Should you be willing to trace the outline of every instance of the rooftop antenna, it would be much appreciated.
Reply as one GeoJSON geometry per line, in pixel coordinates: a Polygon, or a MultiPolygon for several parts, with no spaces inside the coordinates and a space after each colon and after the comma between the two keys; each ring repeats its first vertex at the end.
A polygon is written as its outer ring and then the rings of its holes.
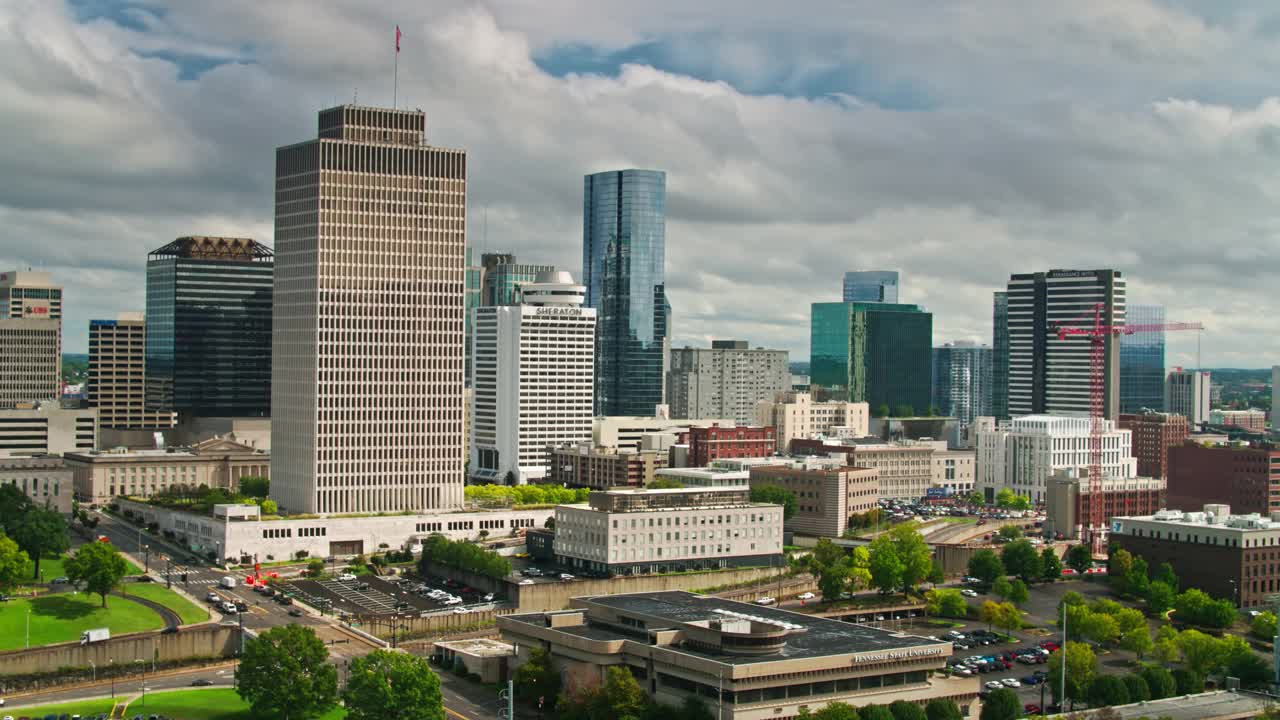
{"type": "Polygon", "coordinates": [[[353,89],[353,105],[358,105],[358,87],[353,89]]]}

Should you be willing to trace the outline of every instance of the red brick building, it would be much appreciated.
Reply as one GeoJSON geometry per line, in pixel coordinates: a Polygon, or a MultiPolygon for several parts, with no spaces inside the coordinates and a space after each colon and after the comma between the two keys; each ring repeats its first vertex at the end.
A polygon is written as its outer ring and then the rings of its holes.
{"type": "Polygon", "coordinates": [[[680,436],[681,443],[687,443],[689,447],[688,454],[690,467],[705,467],[715,460],[724,459],[768,457],[773,455],[776,448],[775,429],[771,427],[723,427],[713,425],[709,427],[695,427],[680,436]]]}
{"type": "Polygon", "coordinates": [[[1189,441],[1180,446],[1168,448],[1168,508],[1186,511],[1197,511],[1207,504],[1228,504],[1236,514],[1258,513],[1265,516],[1274,510],[1280,510],[1280,451],[1271,445],[1253,447],[1224,445],[1208,447],[1189,441]]]}
{"type": "Polygon", "coordinates": [[[1103,477],[1100,494],[1092,494],[1086,468],[1080,472],[1084,479],[1077,479],[1075,469],[1059,470],[1049,480],[1046,495],[1046,530],[1069,539],[1088,537],[1088,533],[1080,532],[1089,525],[1094,502],[1102,502],[1104,527],[1111,517],[1154,514],[1165,507],[1165,481],[1158,478],[1139,477],[1133,478],[1119,478],[1103,477]]]}
{"type": "Polygon", "coordinates": [[[1163,478],[1168,479],[1168,449],[1184,444],[1189,435],[1189,425],[1187,419],[1181,415],[1153,412],[1138,414],[1123,414],[1119,416],[1119,428],[1131,430],[1133,456],[1137,459],[1137,474],[1142,477],[1163,478]]]}

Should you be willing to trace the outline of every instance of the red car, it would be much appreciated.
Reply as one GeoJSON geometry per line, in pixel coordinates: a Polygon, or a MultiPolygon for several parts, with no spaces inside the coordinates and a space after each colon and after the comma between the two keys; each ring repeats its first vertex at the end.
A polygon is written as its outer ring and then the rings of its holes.
{"type": "Polygon", "coordinates": [[[1042,641],[1038,646],[1042,648],[1049,651],[1050,653],[1054,652],[1058,650],[1060,646],[1056,643],[1052,641],[1042,641]]]}
{"type": "Polygon", "coordinates": [[[1024,707],[1024,712],[1029,715],[1037,715],[1042,714],[1042,709],[1039,705],[1033,704],[1025,704],[1024,707]]]}

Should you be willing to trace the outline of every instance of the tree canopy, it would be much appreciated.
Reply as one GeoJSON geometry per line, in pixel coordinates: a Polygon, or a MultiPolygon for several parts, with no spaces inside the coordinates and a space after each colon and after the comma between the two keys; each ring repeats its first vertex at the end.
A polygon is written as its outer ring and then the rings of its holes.
{"type": "Polygon", "coordinates": [[[932,566],[931,552],[920,533],[908,524],[898,524],[872,541],[869,551],[869,568],[873,585],[883,591],[910,590],[927,577],[932,566]]]}
{"type": "Polygon", "coordinates": [[[498,579],[508,576],[512,571],[510,561],[491,550],[480,545],[463,541],[453,541],[439,534],[432,534],[423,543],[423,551],[418,565],[423,575],[427,575],[432,565],[441,565],[498,579]]]}
{"type": "Polygon", "coordinates": [[[976,551],[971,557],[968,564],[968,571],[970,576],[978,578],[981,582],[987,585],[993,584],[995,580],[1005,574],[1005,568],[999,557],[992,550],[984,548],[976,551]]]}
{"type": "Polygon", "coordinates": [[[30,577],[32,572],[32,564],[26,553],[20,549],[12,539],[0,533],[0,592],[8,593],[30,577]]]}
{"type": "Polygon", "coordinates": [[[1046,547],[1041,551],[1041,561],[1043,572],[1042,578],[1048,582],[1054,582],[1061,578],[1063,568],[1063,564],[1055,552],[1052,548],[1046,547]]]}
{"type": "Polygon", "coordinates": [[[74,583],[81,584],[88,591],[100,595],[103,607],[107,605],[107,595],[118,586],[128,571],[129,564],[112,544],[104,542],[91,542],[80,546],[74,554],[65,561],[64,568],[68,578],[74,583]]]}
{"type": "Polygon", "coordinates": [[[1002,550],[1001,559],[1004,566],[1009,573],[1019,576],[1025,582],[1030,583],[1040,580],[1044,574],[1040,556],[1028,540],[1022,539],[1008,543],[1002,550]]]}
{"type": "Polygon", "coordinates": [[[310,627],[291,624],[271,628],[245,641],[244,652],[236,672],[237,694],[251,705],[252,717],[302,720],[318,716],[334,706],[337,700],[337,670],[328,660],[327,648],[310,627]]]}
{"type": "Polygon", "coordinates": [[[1049,658],[1047,670],[1051,694],[1055,702],[1063,703],[1064,695],[1062,689],[1062,663],[1065,655],[1067,666],[1067,684],[1065,690],[1065,699],[1073,701],[1083,701],[1090,684],[1098,671],[1099,663],[1093,649],[1084,643],[1068,641],[1065,647],[1053,652],[1049,658]]]}
{"type": "Polygon", "coordinates": [[[750,491],[750,502],[775,504],[783,506],[783,515],[784,521],[793,518],[798,508],[796,496],[792,491],[777,485],[763,485],[752,487],[750,491]]]}
{"type": "Polygon", "coordinates": [[[55,510],[31,505],[15,523],[15,527],[10,536],[33,562],[32,579],[39,579],[40,562],[42,557],[60,554],[69,548],[69,542],[67,522],[63,515],[55,510]]]}
{"type": "Polygon", "coordinates": [[[1075,570],[1078,574],[1082,574],[1092,566],[1092,551],[1087,545],[1082,544],[1072,546],[1065,555],[1065,561],[1067,566],[1075,570]]]}
{"type": "Polygon", "coordinates": [[[369,654],[352,660],[345,691],[342,696],[347,720],[380,720],[384,718],[395,718],[403,720],[444,720],[445,715],[439,677],[432,670],[425,659],[411,654],[376,650],[369,654]]]}
{"type": "Polygon", "coordinates": [[[1022,705],[1013,689],[1001,688],[991,692],[983,704],[979,720],[1015,720],[1023,715],[1022,705]]]}

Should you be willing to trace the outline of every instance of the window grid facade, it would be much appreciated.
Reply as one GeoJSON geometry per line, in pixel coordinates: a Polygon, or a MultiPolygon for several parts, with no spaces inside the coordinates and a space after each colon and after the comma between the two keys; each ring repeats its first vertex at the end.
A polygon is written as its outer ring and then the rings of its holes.
{"type": "MultiPolygon", "coordinates": [[[[1164,330],[1120,335],[1120,413],[1137,413],[1143,410],[1164,411],[1165,352],[1166,340],[1164,330]]],[[[1131,304],[1126,307],[1126,323],[1130,325],[1153,325],[1165,323],[1166,315],[1164,306],[1131,304]]]]}
{"type": "Polygon", "coordinates": [[[171,428],[175,420],[175,412],[148,411],[145,406],[145,322],[139,313],[125,313],[115,320],[90,320],[87,395],[89,406],[98,408],[100,426],[107,428],[153,430],[171,428]]]}

